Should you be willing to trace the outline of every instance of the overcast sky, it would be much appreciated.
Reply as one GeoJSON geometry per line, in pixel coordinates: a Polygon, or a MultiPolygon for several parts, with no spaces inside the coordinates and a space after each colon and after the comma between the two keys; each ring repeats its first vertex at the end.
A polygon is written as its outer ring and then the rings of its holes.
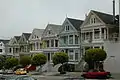
{"type": "MultiPolygon", "coordinates": [[[[12,37],[16,35],[20,35],[24,32],[33,32],[31,31],[35,28],[41,28],[41,29],[45,28],[48,23],[61,24],[62,24],[66,17],[67,14],[67,17],[75,18],[80,19],[84,19],[86,13],[88,13],[91,9],[94,10],[110,13],[112,14],[112,0],[0,0],[0,38],[3,38],[12,37]]],[[[118,0],[116,0],[116,12],[118,15],[118,0]]]]}

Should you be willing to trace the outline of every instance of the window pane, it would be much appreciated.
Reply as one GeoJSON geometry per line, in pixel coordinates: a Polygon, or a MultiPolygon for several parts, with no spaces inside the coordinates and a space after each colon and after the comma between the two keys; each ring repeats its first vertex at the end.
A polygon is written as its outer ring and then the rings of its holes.
{"type": "Polygon", "coordinates": [[[69,44],[73,44],[73,35],[70,35],[69,38],[69,44]]]}
{"type": "Polygon", "coordinates": [[[55,40],[55,47],[58,47],[58,40],[55,40]]]}
{"type": "Polygon", "coordinates": [[[75,44],[78,44],[78,37],[79,36],[75,35],[75,44]]]}
{"type": "Polygon", "coordinates": [[[2,49],[0,49],[0,52],[2,52],[2,49]]]}
{"type": "Polygon", "coordinates": [[[51,40],[51,47],[54,47],[54,40],[51,40]]]}
{"type": "Polygon", "coordinates": [[[49,47],[49,39],[47,42],[47,47],[49,47]]]}
{"type": "Polygon", "coordinates": [[[73,59],[73,55],[71,53],[69,56],[72,61],[73,59]]]}
{"type": "Polygon", "coordinates": [[[78,53],[75,53],[75,60],[78,60],[78,53]]]}

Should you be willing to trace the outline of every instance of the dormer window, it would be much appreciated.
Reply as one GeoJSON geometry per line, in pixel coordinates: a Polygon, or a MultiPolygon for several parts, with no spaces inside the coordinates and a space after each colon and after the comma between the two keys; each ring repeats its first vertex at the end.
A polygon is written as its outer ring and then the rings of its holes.
{"type": "Polygon", "coordinates": [[[69,26],[65,26],[65,30],[68,31],[69,31],[69,26]]]}
{"type": "Polygon", "coordinates": [[[51,31],[48,31],[48,34],[51,34],[51,31]]]}

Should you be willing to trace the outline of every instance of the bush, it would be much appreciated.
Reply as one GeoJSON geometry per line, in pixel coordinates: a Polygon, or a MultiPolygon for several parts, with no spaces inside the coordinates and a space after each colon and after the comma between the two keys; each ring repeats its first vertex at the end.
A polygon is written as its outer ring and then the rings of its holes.
{"type": "Polygon", "coordinates": [[[14,58],[9,58],[7,59],[6,59],[4,68],[5,67],[7,69],[13,68],[15,66],[19,64],[19,63],[18,59],[14,58]]]}
{"type": "Polygon", "coordinates": [[[25,67],[26,66],[30,64],[31,64],[31,58],[28,56],[22,56],[20,59],[20,64],[25,67]]]}
{"type": "MultiPolygon", "coordinates": [[[[94,48],[96,49],[88,49],[85,54],[84,56],[84,60],[88,63],[89,69],[94,69],[95,65],[96,67],[98,63],[99,64],[100,61],[104,61],[106,59],[107,55],[107,54],[104,50],[99,48],[94,48]]],[[[98,66],[99,66],[99,65],[98,64],[98,66]]]]}
{"type": "Polygon", "coordinates": [[[40,66],[46,63],[47,62],[47,58],[46,55],[42,54],[44,53],[38,53],[40,54],[35,54],[37,55],[33,56],[32,61],[32,65],[39,66],[40,66]]]}
{"type": "Polygon", "coordinates": [[[62,52],[58,52],[54,54],[53,57],[53,61],[54,65],[61,63],[62,64],[66,62],[68,62],[68,57],[67,53],[62,52]]]}

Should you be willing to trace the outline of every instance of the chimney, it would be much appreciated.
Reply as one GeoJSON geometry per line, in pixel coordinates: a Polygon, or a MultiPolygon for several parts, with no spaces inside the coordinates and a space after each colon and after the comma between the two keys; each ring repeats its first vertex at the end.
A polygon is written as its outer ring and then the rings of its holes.
{"type": "Polygon", "coordinates": [[[113,0],[113,25],[115,22],[115,0],[113,0]]]}

